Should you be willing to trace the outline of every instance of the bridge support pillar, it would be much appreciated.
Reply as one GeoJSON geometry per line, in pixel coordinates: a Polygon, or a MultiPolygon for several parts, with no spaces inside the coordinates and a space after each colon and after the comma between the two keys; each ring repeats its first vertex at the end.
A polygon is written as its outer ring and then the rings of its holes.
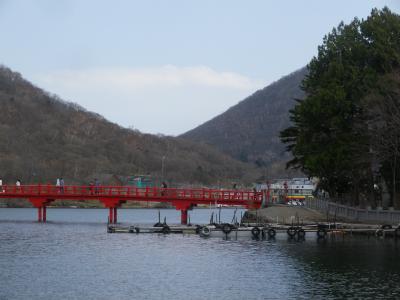
{"type": "Polygon", "coordinates": [[[181,224],[183,225],[187,225],[188,221],[188,210],[186,209],[182,209],[181,212],[181,224]]]}
{"type": "Polygon", "coordinates": [[[117,208],[121,206],[121,204],[125,202],[124,200],[114,199],[105,198],[99,200],[103,203],[106,208],[109,208],[109,212],[108,221],[110,224],[116,224],[118,220],[117,208]]]}
{"type": "Polygon", "coordinates": [[[172,205],[175,206],[176,210],[180,210],[181,212],[181,223],[182,225],[186,225],[188,222],[188,210],[190,210],[193,208],[193,204],[189,202],[183,201],[174,201],[173,200],[172,205]]]}
{"type": "Polygon", "coordinates": [[[52,203],[53,199],[35,198],[34,198],[29,199],[29,200],[37,210],[38,222],[46,222],[47,220],[47,206],[51,201],[52,203]]]}
{"type": "Polygon", "coordinates": [[[42,221],[45,222],[46,222],[47,218],[47,208],[48,207],[44,206],[42,208],[43,213],[42,216],[42,221]]]}
{"type": "Polygon", "coordinates": [[[113,217],[113,209],[111,206],[109,209],[109,214],[108,221],[110,224],[114,224],[113,217]]]}
{"type": "Polygon", "coordinates": [[[114,223],[117,223],[117,207],[114,207],[113,210],[114,210],[113,213],[114,217],[113,220],[114,218],[114,223]]]}
{"type": "Polygon", "coordinates": [[[42,214],[42,207],[39,207],[37,208],[38,212],[38,221],[39,223],[43,221],[42,214]]]}

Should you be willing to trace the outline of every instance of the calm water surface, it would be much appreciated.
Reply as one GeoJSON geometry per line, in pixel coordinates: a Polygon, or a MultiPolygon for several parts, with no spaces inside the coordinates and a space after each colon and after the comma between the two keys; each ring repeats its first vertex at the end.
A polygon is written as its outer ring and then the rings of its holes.
{"type": "MultiPolygon", "coordinates": [[[[0,211],[0,299],[400,299],[400,241],[349,237],[318,241],[314,235],[308,234],[305,241],[290,241],[282,234],[269,241],[206,239],[193,235],[107,234],[104,221],[107,217],[107,209],[48,209],[48,224],[35,224],[36,209],[5,209],[0,211]]],[[[149,224],[156,222],[158,210],[147,209],[119,210],[119,220],[123,222],[149,224]]],[[[191,213],[192,222],[205,223],[209,220],[210,210],[200,209],[191,213]]],[[[179,212],[174,210],[160,210],[170,224],[178,222],[180,217],[179,212]]],[[[222,210],[222,219],[229,222],[233,215],[233,209],[222,210]]]]}

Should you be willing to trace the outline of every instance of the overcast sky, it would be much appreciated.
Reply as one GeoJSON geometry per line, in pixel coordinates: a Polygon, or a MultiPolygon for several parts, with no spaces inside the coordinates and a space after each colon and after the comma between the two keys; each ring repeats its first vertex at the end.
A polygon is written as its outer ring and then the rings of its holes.
{"type": "Polygon", "coordinates": [[[381,8],[385,5],[400,14],[400,0],[384,1],[350,0],[259,1],[211,0],[194,1],[182,0],[105,1],[97,0],[0,0],[0,62],[23,75],[28,80],[65,100],[75,102],[89,110],[99,113],[111,121],[126,127],[133,127],[143,132],[176,135],[186,132],[223,112],[257,90],[307,64],[314,55],[324,35],[342,20],[347,23],[355,17],[366,18],[373,7],[381,8]]]}

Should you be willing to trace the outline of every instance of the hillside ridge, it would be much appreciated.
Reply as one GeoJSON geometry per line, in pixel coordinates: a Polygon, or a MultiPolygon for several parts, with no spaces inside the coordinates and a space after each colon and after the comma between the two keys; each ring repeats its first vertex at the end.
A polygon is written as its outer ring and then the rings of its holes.
{"type": "Polygon", "coordinates": [[[284,166],[286,162],[290,158],[279,138],[280,131],[290,126],[289,111],[295,104],[295,99],[301,99],[305,96],[300,87],[301,83],[307,72],[306,66],[300,69],[276,81],[264,88],[254,93],[226,111],[201,125],[181,135],[182,138],[211,145],[216,147],[223,152],[239,160],[256,164],[258,167],[267,169],[270,176],[283,176],[288,174],[284,166]]]}

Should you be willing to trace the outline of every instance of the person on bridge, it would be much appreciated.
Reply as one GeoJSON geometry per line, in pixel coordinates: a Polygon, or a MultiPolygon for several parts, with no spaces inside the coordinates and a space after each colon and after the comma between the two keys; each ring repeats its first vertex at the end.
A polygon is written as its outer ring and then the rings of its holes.
{"type": "Polygon", "coordinates": [[[254,195],[253,193],[253,198],[256,202],[257,199],[257,196],[258,192],[256,187],[253,187],[253,191],[254,195]]]}
{"type": "Polygon", "coordinates": [[[91,195],[95,194],[94,193],[94,183],[91,181],[89,184],[89,190],[91,195]]]}
{"type": "Polygon", "coordinates": [[[161,185],[162,189],[161,192],[161,196],[164,196],[166,192],[163,190],[168,188],[166,187],[168,187],[165,181],[163,181],[161,185]]]}
{"type": "Polygon", "coordinates": [[[56,182],[56,186],[59,193],[60,191],[60,180],[61,179],[57,178],[56,182]]]}
{"type": "Polygon", "coordinates": [[[60,178],[60,192],[63,193],[64,193],[64,179],[62,178],[60,178]]]}
{"type": "Polygon", "coordinates": [[[238,191],[237,193],[237,183],[233,183],[232,189],[234,190],[233,195],[233,199],[239,199],[240,195],[238,191]]]}
{"type": "Polygon", "coordinates": [[[100,181],[99,183],[99,181],[96,177],[94,181],[95,183],[95,193],[98,194],[99,194],[100,181]]]}
{"type": "Polygon", "coordinates": [[[18,191],[20,191],[21,181],[20,179],[17,179],[16,184],[16,191],[20,192],[18,191]]]}

